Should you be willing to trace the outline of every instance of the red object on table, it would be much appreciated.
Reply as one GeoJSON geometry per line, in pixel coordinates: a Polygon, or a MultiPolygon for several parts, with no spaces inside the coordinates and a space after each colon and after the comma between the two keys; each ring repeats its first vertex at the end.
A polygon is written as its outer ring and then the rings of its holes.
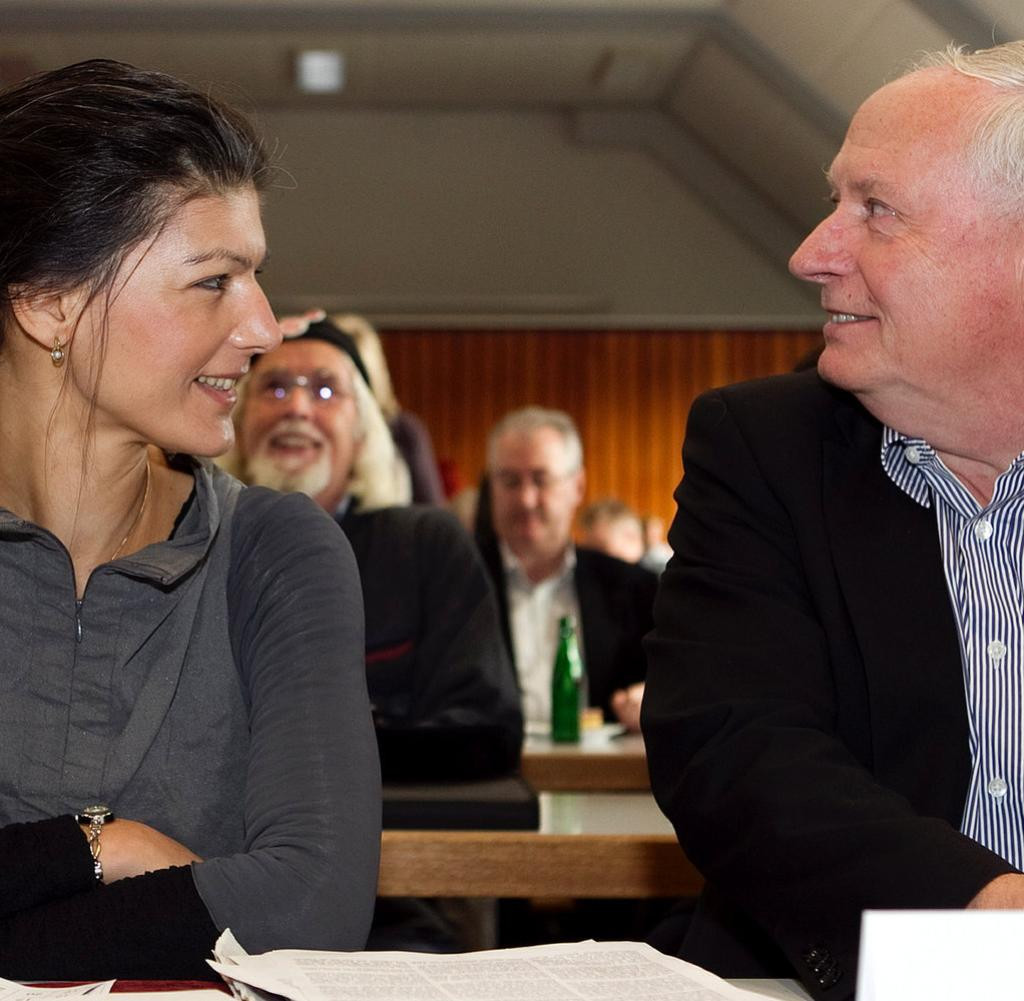
{"type": "Polygon", "coordinates": [[[110,993],[131,992],[149,992],[195,990],[207,989],[230,994],[229,988],[225,984],[211,981],[192,981],[170,980],[157,981],[149,980],[118,980],[114,983],[110,993]]]}
{"type": "MultiPolygon", "coordinates": [[[[117,979],[111,989],[111,993],[152,992],[196,990],[208,989],[214,991],[230,994],[230,990],[223,982],[182,980],[129,980],[117,979]]],[[[38,982],[31,985],[35,987],[65,987],[86,982],[38,982]]]]}

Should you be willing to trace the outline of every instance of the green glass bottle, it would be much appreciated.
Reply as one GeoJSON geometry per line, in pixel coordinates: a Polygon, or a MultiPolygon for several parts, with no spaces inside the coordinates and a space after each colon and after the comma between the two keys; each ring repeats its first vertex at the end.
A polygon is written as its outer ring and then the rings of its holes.
{"type": "Polygon", "coordinates": [[[574,618],[566,616],[559,620],[559,641],[552,675],[551,726],[551,740],[558,742],[577,742],[580,738],[581,685],[583,673],[582,664],[579,654],[574,618]]]}

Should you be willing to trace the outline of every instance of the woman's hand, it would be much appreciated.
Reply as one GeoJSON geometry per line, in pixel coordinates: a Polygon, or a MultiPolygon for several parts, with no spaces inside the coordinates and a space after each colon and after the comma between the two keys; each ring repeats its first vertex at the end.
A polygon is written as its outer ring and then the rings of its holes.
{"type": "Polygon", "coordinates": [[[108,884],[120,879],[154,870],[190,864],[201,859],[185,846],[147,825],[136,821],[116,819],[104,824],[100,838],[100,860],[103,871],[103,882],[108,884]]]}

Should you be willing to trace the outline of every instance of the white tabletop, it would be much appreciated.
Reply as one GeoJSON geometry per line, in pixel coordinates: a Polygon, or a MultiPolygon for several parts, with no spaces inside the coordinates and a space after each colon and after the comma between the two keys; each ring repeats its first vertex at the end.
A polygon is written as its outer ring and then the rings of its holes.
{"type": "Polygon", "coordinates": [[[540,812],[540,834],[637,835],[663,835],[674,836],[674,829],[657,806],[652,795],[646,792],[543,792],[539,794],[540,812]]]}
{"type": "Polygon", "coordinates": [[[569,755],[607,756],[635,755],[644,753],[644,744],[642,736],[638,733],[626,732],[622,726],[615,724],[606,724],[600,727],[582,731],[579,742],[556,742],[551,739],[549,734],[535,727],[526,734],[523,746],[524,753],[545,753],[556,752],[569,755]]]}

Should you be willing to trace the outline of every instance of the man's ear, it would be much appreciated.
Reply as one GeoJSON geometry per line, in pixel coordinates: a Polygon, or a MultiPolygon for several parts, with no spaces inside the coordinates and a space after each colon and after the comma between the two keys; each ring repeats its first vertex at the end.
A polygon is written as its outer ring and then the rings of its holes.
{"type": "Polygon", "coordinates": [[[52,349],[57,339],[65,346],[70,344],[78,325],[82,304],[81,292],[72,292],[43,294],[31,297],[15,295],[11,305],[16,322],[29,337],[48,350],[52,349]]]}
{"type": "Polygon", "coordinates": [[[576,473],[575,488],[576,493],[575,502],[577,506],[581,503],[585,494],[586,486],[586,478],[585,469],[581,467],[576,473]]]}

